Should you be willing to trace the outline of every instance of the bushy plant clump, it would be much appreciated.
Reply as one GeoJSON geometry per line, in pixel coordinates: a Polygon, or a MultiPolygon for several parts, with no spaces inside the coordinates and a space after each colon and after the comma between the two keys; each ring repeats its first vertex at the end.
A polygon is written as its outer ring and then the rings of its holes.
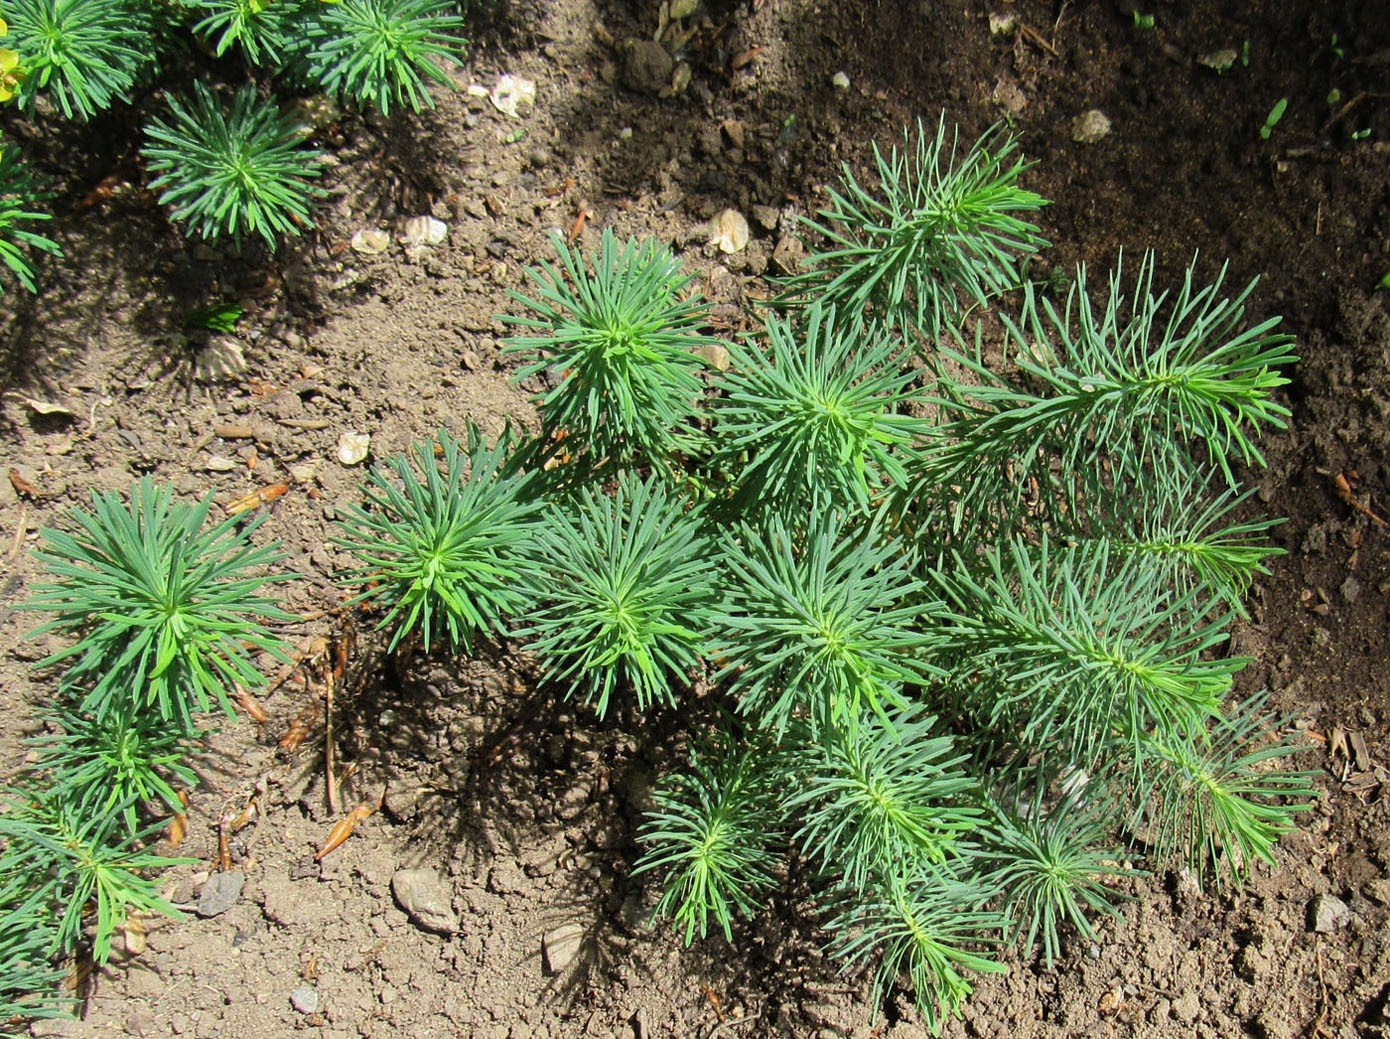
{"type": "Polygon", "coordinates": [[[689,766],[660,782],[635,873],[660,879],[657,914],[673,918],[688,942],[757,912],[791,850],[816,869],[830,953],[872,969],[880,995],[905,978],[933,1029],[961,1006],[973,972],[1001,969],[994,949],[1016,940],[1054,962],[1065,955],[1068,931],[1090,936],[1094,916],[1113,912],[1132,862],[1240,883],[1313,796],[1305,775],[1280,766],[1297,748],[1259,695],[1237,700],[1234,683],[1247,661],[1221,655],[1230,622],[1274,549],[1264,538],[1275,520],[1250,516],[1240,471],[1263,463],[1255,439],[1289,415],[1274,397],[1294,359],[1290,338],[1245,313],[1253,284],[1232,298],[1189,268],[1174,292],[1159,290],[1151,255],[1093,294],[1083,271],[1060,303],[1019,279],[1020,261],[1046,243],[1019,217],[1044,203],[1017,185],[1027,166],[996,132],[959,151],[943,119],[934,136],[919,126],[902,151],[874,152],[877,184],[846,177],[809,229],[811,254],[759,332],[729,346],[730,371],[702,374],[690,351],[702,343],[699,301],[677,295],[686,280],[658,245],[605,241],[593,272],[563,243],[560,270],[545,266],[513,347],[525,360],[519,376],[560,375],[537,399],[544,434],[520,464],[546,470],[539,487],[580,495],[581,526],[559,525],[537,560],[536,601],[567,603],[520,631],[569,656],[549,673],[608,711],[622,694],[640,710],[675,699],[698,672],[714,685],[726,724],[694,734],[689,766]],[[670,522],[672,496],[685,496],[689,525],[703,525],[706,565],[679,571],[681,594],[715,606],[675,612],[670,622],[690,652],[659,673],[612,670],[620,651],[593,633],[592,614],[616,615],[614,586],[634,601],[664,585],[626,565],[637,532],[670,522]],[[1016,288],[1021,301],[1001,316],[1005,362],[987,364],[980,334],[962,315],[1016,288]],[[671,485],[644,524],[628,507],[638,477],[671,485]],[[575,605],[550,591],[577,582],[596,606],[575,605]]]}
{"type": "MultiPolygon", "coordinates": [[[[794,860],[810,878],[829,954],[872,976],[878,1000],[904,981],[933,1030],[961,1008],[975,973],[1003,970],[999,949],[1016,941],[1053,963],[1067,956],[1069,934],[1090,935],[1137,867],[1186,868],[1219,884],[1242,883],[1313,796],[1306,775],[1283,767],[1297,747],[1260,694],[1236,695],[1244,659],[1222,656],[1229,624],[1270,556],[1270,518],[1250,517],[1240,472],[1263,463],[1255,439],[1289,414],[1274,398],[1294,357],[1290,339],[1244,313],[1253,285],[1231,300],[1190,268],[1175,292],[1156,291],[1152,256],[1093,296],[1083,274],[1060,304],[1018,280],[1019,261],[1042,241],[1010,214],[1042,205],[1019,187],[1013,141],[987,138],[958,159],[942,125],[908,140],[910,159],[877,154],[878,187],[848,181],[811,233],[807,278],[794,280],[761,329],[729,347],[730,372],[709,371],[696,353],[716,344],[679,263],[661,244],[604,238],[590,261],[556,238],[560,264],[533,272],[537,296],[517,295],[519,378],[544,378],[536,437],[439,436],[369,472],[363,504],[341,510],[338,544],[357,560],[342,577],[391,634],[391,646],[472,651],[481,637],[515,638],[552,683],[606,715],[681,706],[698,679],[714,722],[691,722],[689,764],[660,779],[633,872],[661,888],[654,908],[686,937],[738,939],[737,918],[757,915],[794,860]],[[1019,288],[1002,321],[1004,361],[986,364],[981,324],[965,327],[961,310],[1019,288]]],[[[57,578],[36,599],[78,643],[54,655],[66,704],[39,766],[69,778],[50,794],[23,794],[5,825],[20,859],[0,858],[0,886],[36,912],[59,896],[97,902],[99,920],[147,902],[132,799],[171,798],[179,741],[191,732],[192,712],[226,700],[227,683],[255,679],[242,647],[274,648],[261,624],[275,613],[246,569],[271,560],[230,523],[202,531],[207,509],[184,512],[143,484],[129,508],[108,497],[49,542],[45,563],[57,578]],[[99,844],[80,871],[60,865],[27,882],[22,848],[49,848],[60,831],[71,847],[99,844]],[[103,909],[91,870],[133,878],[103,909]],[[72,806],[109,822],[83,830],[72,806]]]]}

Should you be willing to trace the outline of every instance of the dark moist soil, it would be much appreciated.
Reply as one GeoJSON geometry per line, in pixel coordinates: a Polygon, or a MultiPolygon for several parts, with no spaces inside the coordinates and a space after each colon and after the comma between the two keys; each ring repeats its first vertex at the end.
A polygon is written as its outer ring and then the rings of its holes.
{"type": "Polygon", "coordinates": [[[53,688],[30,667],[50,646],[23,638],[34,618],[14,610],[38,575],[29,547],[63,509],[147,474],[220,504],[287,482],[260,536],[281,540],[302,579],[284,586],[289,608],[317,618],[284,633],[310,660],[264,699],[270,722],[228,724],[210,742],[180,852],[198,861],[168,874],[166,891],[189,918],[149,921],[86,986],[85,1020],[36,1025],[34,1034],[262,1037],[315,1028],[325,1036],[921,1036],[910,998],[900,992],[876,1019],[864,976],[836,976],[802,891],[791,882],[759,921],[690,948],[643,923],[655,891],[631,872],[634,824],[680,733],[678,717],[595,719],[534,685],[525,657],[491,646],[468,661],[385,657],[375,636],[348,631],[330,575],[345,562],[328,543],[336,508],[355,497],[364,472],[336,460],[340,433],[368,433],[377,460],[468,418],[495,435],[509,419],[528,423],[531,386],[511,384],[498,321],[528,264],[550,255],[547,234],[589,212],[579,243],[592,249],[602,228],[671,241],[713,300],[716,325],[732,334],[795,216],[814,211],[821,183],[944,107],[966,138],[1009,118],[1036,164],[1025,183],[1054,201],[1040,219],[1055,248],[1036,262],[1103,270],[1152,248],[1169,285],[1194,257],[1205,280],[1229,258],[1228,291],[1262,276],[1248,303],[1252,319],[1282,314],[1304,357],[1287,392],[1290,427],[1262,441],[1269,467],[1251,474],[1282,549],[1232,642],[1252,658],[1242,691],[1266,687],[1307,737],[1300,764],[1317,772],[1318,805],[1241,892],[1201,893],[1183,876],[1147,878],[1093,944],[1075,939],[1053,971],[1013,956],[1007,976],[983,978],[951,1036],[1381,1039],[1390,1034],[1390,867],[1386,528],[1386,410],[1390,397],[1390,294],[1374,288],[1390,267],[1390,23],[1382,0],[1346,4],[1146,2],[1154,28],[1136,27],[1132,2],[774,0],[710,6],[712,25],[689,42],[690,88],[667,100],[626,88],[618,42],[654,34],[657,4],[560,0],[499,5],[458,85],[490,88],[502,72],[534,79],[540,102],[515,122],[463,88],[417,118],[326,116],[317,132],[335,159],[316,232],[278,253],[184,244],[143,190],[124,123],[30,140],[60,181],[53,229],[67,257],[44,265],[39,297],[5,296],[3,438],[18,484],[0,480],[0,522],[9,571],[0,593],[4,765],[18,765],[28,716],[53,688]],[[334,753],[353,767],[335,816],[325,804],[322,727],[291,753],[278,746],[305,707],[318,718],[319,669],[342,648],[347,667],[337,686],[334,753]],[[437,870],[461,923],[451,936],[423,931],[396,905],[391,877],[405,866],[437,870]],[[245,884],[231,909],[206,919],[196,909],[218,854],[217,819],[255,800],[258,811],[227,849],[245,884]],[[362,228],[396,232],[419,214],[444,220],[448,241],[361,256],[348,242],[362,228]],[[238,337],[185,336],[187,311],[226,297],[250,303],[238,337]],[[749,216],[754,240],[732,257],[707,244],[707,219],[730,205],[749,216]],[[319,864],[312,854],[340,816],[384,796],[384,805],[319,864]],[[1351,917],[1327,934],[1309,919],[1320,895],[1343,899],[1351,917]],[[1113,129],[1093,145],[1072,141],[1072,120],[1100,108],[1113,129]],[[1218,75],[1198,56],[1248,44],[1248,59],[1218,75]],[[1279,97],[1288,111],[1266,141],[1258,130],[1279,97]],[[1013,27],[992,34],[990,16],[1010,16],[1013,27]],[[1360,506],[1337,494],[1340,473],[1360,506]]]}

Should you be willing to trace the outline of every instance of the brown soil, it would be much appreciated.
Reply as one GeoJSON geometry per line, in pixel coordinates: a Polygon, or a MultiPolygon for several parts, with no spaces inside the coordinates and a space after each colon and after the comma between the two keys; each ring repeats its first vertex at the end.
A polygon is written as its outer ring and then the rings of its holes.
{"type": "MultiPolygon", "coordinates": [[[[27,546],[65,508],[146,473],[224,504],[298,474],[260,533],[282,541],[302,579],[286,586],[289,608],[310,613],[338,605],[331,519],[364,475],[335,460],[340,432],[370,432],[376,459],[469,417],[494,434],[509,417],[527,421],[531,387],[510,384],[498,321],[529,262],[551,255],[546,236],[588,210],[584,247],[605,227],[669,240],[704,280],[722,326],[735,326],[791,219],[816,207],[817,185],[943,106],[970,136],[1010,112],[1035,166],[1026,184],[1055,201],[1042,215],[1054,264],[1108,265],[1153,248],[1170,278],[1196,255],[1207,278],[1229,257],[1231,290],[1260,274],[1253,315],[1282,314],[1301,343],[1289,429],[1265,440],[1269,468],[1254,477],[1284,549],[1233,641],[1256,660],[1244,677],[1250,691],[1265,684],[1310,736],[1301,765],[1318,771],[1319,804],[1243,891],[1203,895],[1175,876],[1147,879],[1094,945],[1074,940],[1054,971],[1014,957],[1008,976],[985,978],[950,1036],[1174,1036],[1381,1039],[1390,1034],[1390,738],[1390,684],[1384,666],[1390,569],[1385,526],[1339,499],[1333,477],[1354,472],[1357,497],[1381,516],[1390,510],[1386,414],[1390,399],[1390,294],[1374,288],[1390,267],[1390,25],[1382,2],[1152,0],[1153,30],[1136,27],[1130,2],[1003,1],[982,7],[914,0],[771,0],[710,6],[723,32],[695,39],[691,89],[666,101],[624,89],[608,39],[652,35],[656,3],[555,0],[502,5],[458,85],[490,85],[505,71],[535,79],[540,103],[517,124],[461,90],[418,119],[345,118],[321,132],[337,158],[317,233],[276,255],[183,245],[137,186],[89,195],[109,174],[138,179],[124,125],[31,142],[62,180],[55,230],[67,258],[45,264],[38,298],[5,297],[2,410],[6,463],[42,492],[35,500],[0,485],[0,525],[12,568],[0,592],[4,766],[19,762],[26,715],[52,688],[29,667],[49,647],[23,638],[34,618],[14,610],[38,574],[27,546]],[[254,301],[239,342],[248,366],[225,382],[193,377],[199,347],[176,331],[188,310],[223,297],[254,301]],[[362,257],[346,245],[354,232],[430,212],[449,223],[447,243],[362,257]],[[742,254],[721,257],[705,243],[704,222],[725,206],[778,211],[742,254]],[[1310,905],[1324,892],[1344,899],[1353,919],[1333,934],[1310,929],[1310,905]],[[1073,143],[1071,119],[1098,107],[1114,127],[1098,144],[1073,143]],[[1249,40],[1248,61],[1218,75],[1194,59],[1249,40]],[[1370,762],[1332,753],[1337,732],[1362,734],[1370,762]],[[1280,96],[1289,110],[1267,141],[1257,131],[1280,96]],[[63,404],[72,415],[38,415],[23,398],[63,404]],[[1012,14],[1020,27],[992,36],[990,14],[1012,14]],[[244,440],[217,435],[228,424],[251,427],[244,440]],[[719,127],[741,122],[741,146],[719,127]]],[[[325,1037],[921,1035],[916,1013],[901,993],[875,1021],[863,976],[838,976],[796,889],[735,936],[682,949],[676,935],[643,926],[652,886],[630,876],[635,823],[677,718],[595,720],[532,685],[525,661],[497,646],[468,661],[388,661],[363,632],[339,698],[335,752],[357,766],[341,810],[386,794],[385,806],[319,865],[311,855],[335,821],[324,803],[321,733],[291,756],[276,745],[311,696],[293,680],[265,700],[271,722],[228,725],[209,746],[181,852],[200,861],[168,875],[171,897],[192,903],[217,853],[216,819],[258,791],[263,814],[232,842],[246,885],[236,906],[215,918],[149,923],[148,950],[120,957],[92,979],[84,1020],[36,1025],[36,1034],[261,1037],[317,1028],[325,1037]],[[415,928],[391,897],[392,873],[417,864],[440,871],[463,927],[447,939],[415,928]],[[544,936],[567,924],[584,935],[575,963],[551,977],[541,954],[544,936]],[[290,998],[304,984],[317,992],[318,1010],[297,1011],[290,998]]],[[[330,615],[285,633],[294,644],[345,636],[330,615]]]]}

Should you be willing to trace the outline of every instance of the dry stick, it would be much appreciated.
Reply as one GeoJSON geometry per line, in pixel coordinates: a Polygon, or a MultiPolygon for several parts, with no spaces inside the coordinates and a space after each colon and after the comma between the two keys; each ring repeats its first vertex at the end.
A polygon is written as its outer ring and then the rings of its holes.
{"type": "Polygon", "coordinates": [[[25,531],[25,524],[27,507],[27,503],[21,502],[21,506],[14,539],[8,554],[8,559],[12,560],[16,558],[19,553],[25,531]]]}
{"type": "Polygon", "coordinates": [[[1047,39],[1027,25],[1019,21],[1019,27],[1023,34],[1041,48],[1045,50],[1053,56],[1059,58],[1060,56],[1055,48],[1047,39]]]}
{"type": "Polygon", "coordinates": [[[338,795],[334,761],[333,707],[334,697],[334,667],[332,661],[328,661],[326,669],[325,722],[325,755],[327,803],[330,813],[336,815],[338,808],[338,795]]]}

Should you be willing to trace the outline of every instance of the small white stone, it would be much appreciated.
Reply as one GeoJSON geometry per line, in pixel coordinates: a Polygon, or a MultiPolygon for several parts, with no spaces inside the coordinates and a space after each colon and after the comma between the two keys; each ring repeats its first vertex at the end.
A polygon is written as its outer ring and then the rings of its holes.
{"type": "Polygon", "coordinates": [[[1077,143],[1090,144],[1096,143],[1108,135],[1111,129],[1111,121],[1103,112],[1097,109],[1093,109],[1079,115],[1071,123],[1071,136],[1073,141],[1077,143]]]}
{"type": "Polygon", "coordinates": [[[370,448],[370,434],[351,432],[345,432],[339,437],[337,449],[338,460],[344,465],[351,466],[359,464],[367,458],[370,448]]]}
{"type": "Polygon", "coordinates": [[[363,255],[375,255],[385,252],[390,246],[390,237],[386,232],[376,229],[361,229],[354,234],[350,243],[352,249],[356,252],[363,255]]]}
{"type": "Polygon", "coordinates": [[[738,210],[730,208],[722,211],[711,220],[709,227],[710,241],[719,248],[722,252],[732,254],[740,251],[746,247],[750,238],[750,231],[747,221],[738,210]]]}
{"type": "Polygon", "coordinates": [[[832,87],[838,90],[845,90],[849,89],[851,82],[847,74],[843,71],[838,71],[832,76],[831,83],[832,87]]]}
{"type": "Polygon", "coordinates": [[[422,245],[438,245],[445,241],[448,231],[447,225],[442,221],[431,216],[415,216],[405,222],[401,237],[402,242],[407,246],[422,245]]]}
{"type": "Polygon", "coordinates": [[[497,110],[513,118],[520,118],[521,108],[529,108],[535,105],[537,94],[535,83],[527,78],[504,73],[497,81],[489,96],[490,101],[497,110]]]}
{"type": "Polygon", "coordinates": [[[230,381],[239,378],[247,369],[247,363],[240,343],[232,337],[223,335],[214,337],[194,356],[194,377],[201,382],[230,381]]]}
{"type": "Polygon", "coordinates": [[[562,973],[573,963],[581,948],[584,936],[584,927],[576,922],[562,924],[544,935],[542,949],[545,972],[552,977],[562,973]]]}
{"type": "Polygon", "coordinates": [[[1010,32],[1015,28],[1017,21],[1016,16],[1012,14],[992,13],[988,16],[990,35],[999,35],[1010,32]]]}

